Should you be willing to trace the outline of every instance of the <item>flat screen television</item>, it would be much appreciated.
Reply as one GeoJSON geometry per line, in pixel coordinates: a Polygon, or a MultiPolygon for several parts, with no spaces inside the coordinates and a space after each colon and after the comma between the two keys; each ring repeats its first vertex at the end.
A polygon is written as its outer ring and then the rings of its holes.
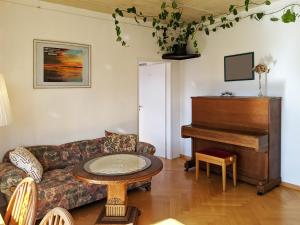
{"type": "Polygon", "coordinates": [[[234,55],[225,56],[224,59],[224,78],[225,82],[230,81],[255,80],[254,79],[254,70],[253,72],[254,64],[254,52],[248,52],[250,53],[246,53],[234,55]]]}

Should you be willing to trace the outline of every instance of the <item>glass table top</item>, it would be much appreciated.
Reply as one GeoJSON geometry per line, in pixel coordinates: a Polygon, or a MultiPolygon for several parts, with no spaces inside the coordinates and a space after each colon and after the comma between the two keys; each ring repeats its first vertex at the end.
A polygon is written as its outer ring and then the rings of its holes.
{"type": "Polygon", "coordinates": [[[113,154],[111,155],[107,155],[96,158],[93,159],[85,163],[83,167],[86,172],[97,175],[115,176],[116,175],[126,175],[138,172],[147,169],[151,164],[151,160],[141,155],[127,154],[113,154]]]}

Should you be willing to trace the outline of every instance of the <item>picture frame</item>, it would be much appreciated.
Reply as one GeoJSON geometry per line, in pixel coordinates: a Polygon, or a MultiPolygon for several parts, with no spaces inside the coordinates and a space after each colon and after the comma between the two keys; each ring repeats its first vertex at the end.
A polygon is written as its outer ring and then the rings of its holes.
{"type": "Polygon", "coordinates": [[[34,52],[34,73],[33,86],[35,89],[50,88],[91,88],[91,45],[67,42],[53,41],[47,40],[35,39],[33,40],[34,52]]]}
{"type": "Polygon", "coordinates": [[[232,81],[237,81],[254,80],[254,70],[253,72],[254,64],[254,52],[248,52],[246,53],[238,54],[226,56],[224,58],[224,80],[225,82],[232,81]]]}

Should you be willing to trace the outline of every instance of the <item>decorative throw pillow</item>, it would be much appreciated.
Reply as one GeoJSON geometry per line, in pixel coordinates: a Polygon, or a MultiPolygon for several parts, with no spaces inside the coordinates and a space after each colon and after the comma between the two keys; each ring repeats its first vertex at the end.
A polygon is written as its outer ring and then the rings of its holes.
{"type": "Polygon", "coordinates": [[[42,180],[43,168],[39,161],[36,158],[30,151],[23,147],[17,147],[17,148],[9,153],[9,157],[12,164],[21,169],[24,171],[38,183],[42,180]]]}
{"type": "Polygon", "coordinates": [[[106,131],[105,130],[106,141],[105,139],[104,146],[104,151],[105,153],[122,152],[134,152],[136,151],[137,139],[137,135],[133,134],[118,134],[106,131]]]}
{"type": "Polygon", "coordinates": [[[117,133],[105,130],[105,137],[107,137],[113,134],[119,134],[117,133]]]}

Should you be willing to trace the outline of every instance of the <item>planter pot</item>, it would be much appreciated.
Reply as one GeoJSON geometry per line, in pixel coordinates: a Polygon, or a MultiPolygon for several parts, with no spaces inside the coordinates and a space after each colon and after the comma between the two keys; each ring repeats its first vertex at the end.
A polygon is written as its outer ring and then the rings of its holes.
{"type": "Polygon", "coordinates": [[[197,53],[193,54],[188,54],[187,51],[187,44],[181,45],[177,45],[177,44],[172,47],[172,53],[167,53],[162,55],[163,60],[164,59],[177,60],[183,60],[187,59],[196,58],[200,57],[200,54],[197,53]]]}
{"type": "Polygon", "coordinates": [[[179,45],[178,46],[177,44],[173,46],[173,54],[176,55],[186,55],[187,53],[187,49],[186,51],[187,47],[187,44],[179,45]]]}

